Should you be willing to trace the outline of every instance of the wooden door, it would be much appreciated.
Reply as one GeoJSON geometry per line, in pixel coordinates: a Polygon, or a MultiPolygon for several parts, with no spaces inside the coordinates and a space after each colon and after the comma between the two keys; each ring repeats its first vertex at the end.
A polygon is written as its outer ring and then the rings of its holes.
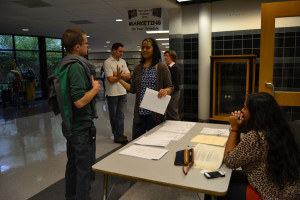
{"type": "Polygon", "coordinates": [[[300,16],[300,1],[286,1],[288,2],[265,3],[261,5],[261,35],[260,62],[259,85],[259,91],[262,92],[273,93],[274,97],[280,106],[300,106],[300,93],[299,88],[290,90],[282,91],[278,91],[274,90],[273,80],[274,64],[274,50],[275,26],[275,18],[300,16]]]}

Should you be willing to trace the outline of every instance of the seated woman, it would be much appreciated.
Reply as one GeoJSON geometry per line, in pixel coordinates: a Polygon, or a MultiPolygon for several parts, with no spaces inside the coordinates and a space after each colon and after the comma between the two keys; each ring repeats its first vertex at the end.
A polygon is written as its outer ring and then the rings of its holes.
{"type": "Polygon", "coordinates": [[[262,199],[268,199],[293,200],[300,199],[300,157],[299,150],[288,124],[284,118],[276,101],[270,94],[264,93],[249,94],[245,102],[242,111],[236,111],[232,112],[229,121],[231,126],[230,133],[225,149],[224,156],[224,162],[230,168],[235,169],[241,167],[246,171],[241,171],[237,170],[233,172],[227,196],[219,199],[241,200],[246,198],[246,188],[247,184],[251,185],[259,194],[262,199]],[[243,139],[240,138],[240,129],[244,123],[247,131],[243,139]],[[237,178],[235,172],[245,173],[245,176],[239,175],[237,178]],[[240,180],[244,177],[244,181],[240,180]]]}
{"type": "Polygon", "coordinates": [[[135,139],[165,120],[165,116],[140,107],[140,104],[145,94],[146,88],[152,89],[158,91],[158,98],[162,98],[172,93],[173,89],[170,72],[168,68],[165,64],[161,62],[161,54],[159,48],[155,39],[151,38],[147,38],[142,41],[141,50],[141,59],[140,64],[135,67],[132,75],[132,79],[131,84],[126,83],[121,77],[122,70],[119,68],[117,68],[117,76],[118,80],[125,89],[131,93],[136,94],[136,98],[134,110],[133,127],[133,131],[132,135],[133,139],[135,139]]]}

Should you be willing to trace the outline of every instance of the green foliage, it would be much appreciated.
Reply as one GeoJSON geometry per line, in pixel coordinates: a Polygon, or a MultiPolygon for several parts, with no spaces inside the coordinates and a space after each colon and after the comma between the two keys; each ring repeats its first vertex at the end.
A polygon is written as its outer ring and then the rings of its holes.
{"type": "Polygon", "coordinates": [[[48,38],[46,38],[46,50],[49,51],[60,51],[62,50],[61,41],[60,39],[48,38]]]}
{"type": "Polygon", "coordinates": [[[37,37],[21,36],[15,36],[15,46],[17,50],[38,50],[38,39],[37,37]]]}
{"type": "Polygon", "coordinates": [[[13,49],[13,46],[12,35],[0,35],[0,50],[3,49],[7,49],[5,50],[9,49],[13,49]]]}

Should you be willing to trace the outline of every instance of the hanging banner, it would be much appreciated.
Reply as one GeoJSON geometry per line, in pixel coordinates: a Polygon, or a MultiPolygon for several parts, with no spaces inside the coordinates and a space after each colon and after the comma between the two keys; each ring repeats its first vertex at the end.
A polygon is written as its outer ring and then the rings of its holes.
{"type": "Polygon", "coordinates": [[[128,32],[140,31],[157,30],[163,30],[162,21],[162,9],[160,8],[153,8],[147,9],[143,8],[145,9],[134,9],[128,10],[128,29],[127,27],[128,32]]]}

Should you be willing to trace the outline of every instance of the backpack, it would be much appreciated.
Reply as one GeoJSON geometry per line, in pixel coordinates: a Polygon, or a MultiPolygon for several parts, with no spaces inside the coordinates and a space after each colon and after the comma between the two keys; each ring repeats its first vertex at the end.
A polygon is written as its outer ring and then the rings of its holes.
{"type": "Polygon", "coordinates": [[[72,103],[71,98],[69,94],[69,87],[68,76],[69,68],[70,64],[66,66],[59,66],[55,68],[52,75],[48,77],[47,81],[47,85],[49,90],[48,104],[55,115],[61,114],[62,121],[62,125],[63,135],[68,138],[71,134],[72,124],[71,126],[72,118],[72,103]]]}

